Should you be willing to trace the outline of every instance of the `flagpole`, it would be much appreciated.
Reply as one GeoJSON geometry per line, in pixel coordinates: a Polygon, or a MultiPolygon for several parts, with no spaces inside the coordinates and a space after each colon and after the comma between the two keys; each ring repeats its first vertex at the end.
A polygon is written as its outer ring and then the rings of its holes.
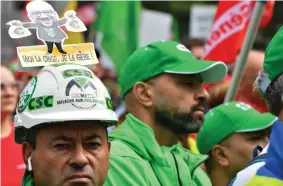
{"type": "Polygon", "coordinates": [[[249,52],[252,47],[254,41],[257,34],[259,24],[262,16],[261,17],[266,1],[257,1],[255,7],[254,12],[253,10],[251,21],[248,27],[247,33],[244,41],[243,48],[242,48],[238,59],[236,63],[235,64],[235,68],[232,75],[232,79],[225,97],[224,102],[228,102],[234,100],[235,94],[236,94],[239,82],[242,75],[243,69],[245,65],[247,58],[249,52]]]}

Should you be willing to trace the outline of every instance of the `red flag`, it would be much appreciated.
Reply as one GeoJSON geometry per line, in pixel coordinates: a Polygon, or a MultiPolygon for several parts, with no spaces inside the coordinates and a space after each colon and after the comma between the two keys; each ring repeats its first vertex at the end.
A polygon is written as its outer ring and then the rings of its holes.
{"type": "MultiPolygon", "coordinates": [[[[230,64],[234,62],[237,54],[242,46],[249,22],[251,18],[253,8],[255,7],[255,1],[220,1],[218,5],[217,11],[213,21],[210,35],[206,43],[205,47],[205,51],[202,58],[207,60],[222,61],[226,63],[226,64],[230,64]]],[[[271,19],[273,14],[274,0],[269,0],[266,4],[262,16],[259,28],[262,28],[268,25],[271,19]]]]}
{"type": "Polygon", "coordinates": [[[230,64],[234,62],[237,54],[243,42],[247,28],[248,23],[250,19],[252,12],[252,1],[220,1],[218,5],[217,11],[213,21],[210,35],[205,45],[205,50],[204,54],[202,58],[208,60],[222,61],[226,63],[226,64],[230,64]]]}
{"type": "MultiPolygon", "coordinates": [[[[273,10],[275,2],[274,0],[268,0],[265,6],[262,16],[259,28],[261,29],[262,28],[266,27],[270,22],[273,15],[273,10]]],[[[256,3],[254,2],[253,2],[254,4],[256,3]]]]}

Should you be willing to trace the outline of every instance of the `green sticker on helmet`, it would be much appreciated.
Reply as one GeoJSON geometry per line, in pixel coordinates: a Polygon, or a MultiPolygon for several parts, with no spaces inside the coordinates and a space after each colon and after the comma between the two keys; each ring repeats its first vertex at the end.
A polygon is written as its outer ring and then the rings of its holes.
{"type": "Polygon", "coordinates": [[[65,65],[75,64],[73,63],[56,63],[58,64],[53,64],[50,66],[59,67],[65,65]]]}
{"type": "Polygon", "coordinates": [[[66,70],[62,72],[63,77],[66,78],[77,76],[81,76],[85,77],[92,78],[92,76],[91,72],[86,70],[80,69],[69,69],[71,70],[66,70]]]}
{"type": "Polygon", "coordinates": [[[112,104],[112,100],[111,99],[106,97],[106,103],[107,109],[113,110],[112,104]]]}
{"type": "Polygon", "coordinates": [[[19,97],[19,101],[17,107],[18,112],[20,113],[24,111],[28,105],[30,100],[31,100],[32,97],[36,88],[37,80],[37,76],[34,77],[34,78],[29,81],[29,82],[25,87],[19,97]]]}
{"type": "Polygon", "coordinates": [[[53,107],[53,103],[54,97],[53,95],[47,95],[49,96],[44,96],[36,97],[32,98],[29,103],[28,108],[29,111],[33,111],[38,109],[49,108],[53,107]]]}

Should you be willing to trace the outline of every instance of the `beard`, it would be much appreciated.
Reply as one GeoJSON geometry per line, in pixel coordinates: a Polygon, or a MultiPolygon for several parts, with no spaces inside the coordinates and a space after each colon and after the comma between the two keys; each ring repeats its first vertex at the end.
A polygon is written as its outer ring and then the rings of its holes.
{"type": "Polygon", "coordinates": [[[156,122],[159,123],[173,131],[174,133],[179,135],[191,133],[195,133],[199,131],[203,123],[204,119],[203,117],[199,117],[195,118],[193,116],[193,112],[197,110],[200,106],[206,108],[204,103],[202,102],[197,105],[192,107],[191,112],[182,112],[177,109],[178,108],[167,109],[164,106],[155,110],[154,114],[156,122]]]}

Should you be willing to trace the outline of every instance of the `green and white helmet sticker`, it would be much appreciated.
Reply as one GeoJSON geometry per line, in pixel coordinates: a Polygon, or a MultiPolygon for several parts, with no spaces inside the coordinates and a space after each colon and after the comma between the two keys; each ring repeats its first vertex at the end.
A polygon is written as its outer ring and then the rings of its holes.
{"type": "Polygon", "coordinates": [[[72,78],[69,82],[66,87],[65,94],[67,98],[68,99],[57,101],[57,105],[62,104],[70,103],[75,107],[81,109],[88,109],[92,108],[97,104],[105,105],[105,100],[98,100],[97,98],[99,93],[97,87],[90,80],[90,79],[83,77],[75,77],[77,78],[72,78]]]}
{"type": "Polygon", "coordinates": [[[37,80],[37,76],[36,76],[32,79],[31,79],[22,92],[19,97],[19,101],[17,107],[19,113],[23,112],[28,105],[30,100],[31,100],[32,97],[36,88],[37,80]]]}
{"type": "Polygon", "coordinates": [[[91,72],[87,71],[88,70],[78,69],[68,69],[70,70],[66,70],[62,72],[63,77],[66,78],[78,76],[82,76],[90,78],[92,78],[92,76],[91,72]]]}
{"type": "Polygon", "coordinates": [[[111,99],[106,97],[106,103],[107,109],[113,110],[112,104],[112,100],[111,99]]]}

